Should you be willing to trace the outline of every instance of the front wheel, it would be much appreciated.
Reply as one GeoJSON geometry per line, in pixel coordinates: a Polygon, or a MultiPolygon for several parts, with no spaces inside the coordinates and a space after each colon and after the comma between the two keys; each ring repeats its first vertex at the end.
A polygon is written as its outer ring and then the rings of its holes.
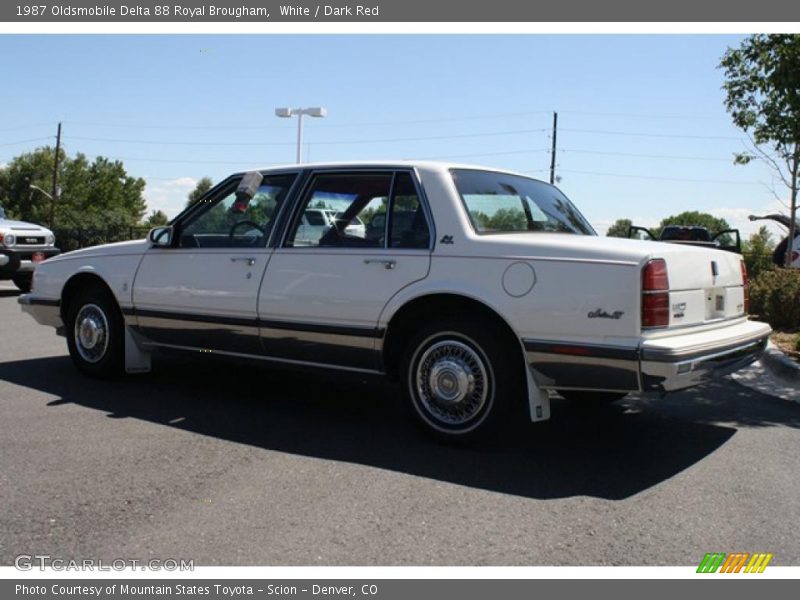
{"type": "Polygon", "coordinates": [[[76,367],[85,375],[97,378],[108,378],[122,373],[124,364],[124,328],[121,315],[114,299],[109,292],[98,286],[82,291],[70,301],[67,310],[66,336],[70,355],[76,367]]]}
{"type": "Polygon", "coordinates": [[[21,292],[25,293],[29,293],[32,288],[32,272],[24,272],[22,273],[17,273],[13,275],[12,279],[15,285],[21,292]]]}
{"type": "Polygon", "coordinates": [[[509,406],[524,393],[520,383],[524,379],[514,366],[518,363],[512,359],[515,349],[502,341],[503,337],[493,330],[491,322],[464,318],[432,322],[422,327],[407,346],[403,363],[403,392],[414,416],[429,434],[448,442],[467,441],[496,432],[508,413],[509,406]]]}

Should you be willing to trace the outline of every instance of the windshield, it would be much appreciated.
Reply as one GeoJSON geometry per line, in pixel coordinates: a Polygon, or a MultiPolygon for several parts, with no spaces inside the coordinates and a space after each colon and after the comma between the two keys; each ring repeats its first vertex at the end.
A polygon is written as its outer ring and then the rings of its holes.
{"type": "Polygon", "coordinates": [[[535,232],[569,233],[581,235],[597,235],[591,226],[569,200],[556,187],[528,178],[495,172],[464,169],[455,169],[451,171],[454,182],[466,208],[473,226],[478,233],[535,232]]]}

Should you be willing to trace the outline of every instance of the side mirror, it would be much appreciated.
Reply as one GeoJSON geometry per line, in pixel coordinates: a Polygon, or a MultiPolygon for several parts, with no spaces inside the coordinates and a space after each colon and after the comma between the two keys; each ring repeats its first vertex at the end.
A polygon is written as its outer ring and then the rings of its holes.
{"type": "Polygon", "coordinates": [[[148,236],[148,240],[156,247],[171,247],[174,230],[172,226],[159,226],[161,227],[156,227],[150,230],[148,236]]]}

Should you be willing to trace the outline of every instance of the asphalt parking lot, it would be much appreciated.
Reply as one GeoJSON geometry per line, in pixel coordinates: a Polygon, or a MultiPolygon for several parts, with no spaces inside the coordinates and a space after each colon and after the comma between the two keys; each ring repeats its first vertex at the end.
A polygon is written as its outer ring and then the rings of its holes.
{"type": "Polygon", "coordinates": [[[47,554],[59,558],[194,559],[196,565],[693,565],[708,551],[773,552],[773,565],[800,565],[800,406],[755,392],[728,379],[666,398],[632,398],[599,410],[582,410],[563,400],[554,400],[552,421],[522,426],[491,447],[450,448],[426,440],[406,416],[392,387],[378,381],[167,357],[155,359],[153,373],[104,382],[85,379],[71,365],[64,340],[20,312],[13,286],[0,282],[0,564],[10,565],[18,554],[47,554]]]}

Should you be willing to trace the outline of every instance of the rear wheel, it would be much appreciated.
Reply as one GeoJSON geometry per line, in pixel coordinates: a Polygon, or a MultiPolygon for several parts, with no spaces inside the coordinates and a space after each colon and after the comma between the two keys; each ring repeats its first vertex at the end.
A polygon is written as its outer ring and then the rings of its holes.
{"type": "Polygon", "coordinates": [[[32,288],[32,272],[24,272],[22,273],[17,273],[13,275],[12,279],[17,288],[24,293],[29,293],[32,288]]]}
{"type": "Polygon", "coordinates": [[[515,349],[506,344],[489,321],[477,319],[451,318],[425,324],[410,341],[406,349],[402,367],[404,395],[413,414],[426,431],[438,439],[451,442],[468,441],[495,433],[506,419],[510,405],[523,394],[522,377],[515,367],[517,361],[509,360],[515,349]]]}
{"type": "Polygon", "coordinates": [[[67,310],[66,335],[70,355],[76,367],[84,374],[91,377],[102,378],[111,377],[122,373],[124,364],[124,348],[123,344],[124,328],[120,312],[111,293],[98,285],[79,292],[69,303],[67,310]]]}

